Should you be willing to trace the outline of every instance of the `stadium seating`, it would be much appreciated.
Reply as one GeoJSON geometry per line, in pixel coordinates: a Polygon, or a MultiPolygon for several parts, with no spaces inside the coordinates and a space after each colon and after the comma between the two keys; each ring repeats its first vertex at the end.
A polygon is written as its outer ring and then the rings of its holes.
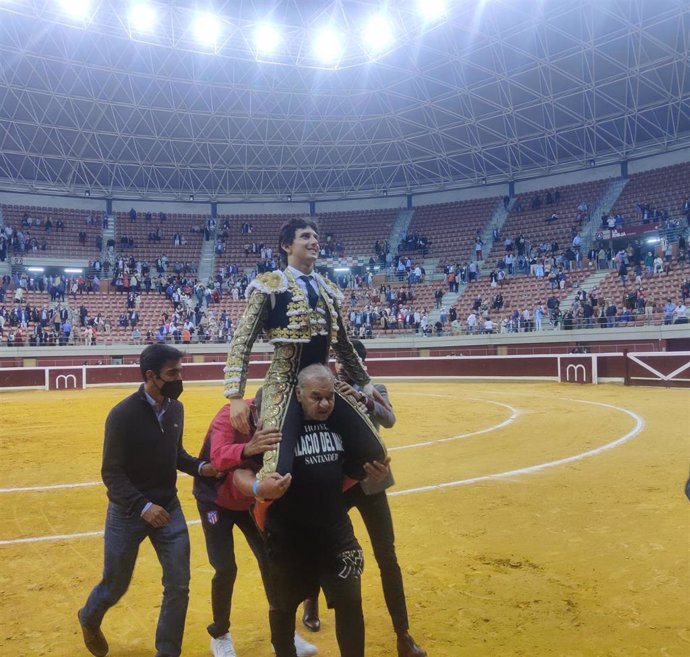
{"type": "Polygon", "coordinates": [[[152,219],[147,222],[144,213],[140,213],[135,221],[131,221],[128,213],[118,211],[116,218],[115,252],[124,255],[134,255],[135,259],[151,262],[161,255],[167,255],[171,266],[175,262],[189,262],[197,265],[200,259],[203,236],[203,228],[206,223],[207,215],[186,214],[168,214],[165,221],[159,221],[158,214],[154,213],[152,219]],[[134,248],[122,248],[121,241],[123,237],[134,238],[134,248]],[[174,236],[176,232],[180,234],[186,243],[179,246],[174,246],[174,236]],[[161,240],[157,241],[149,240],[149,233],[154,232],[160,228],[161,240]]]}
{"type": "Polygon", "coordinates": [[[27,228],[22,226],[22,219],[26,213],[31,218],[40,218],[42,223],[40,228],[33,227],[28,230],[29,234],[40,242],[45,239],[47,250],[39,250],[35,252],[27,251],[22,255],[38,257],[43,256],[51,258],[60,257],[87,259],[91,260],[97,258],[99,252],[96,246],[96,239],[102,232],[103,212],[24,205],[3,205],[2,209],[5,225],[23,232],[27,236],[27,228]],[[52,230],[46,231],[44,225],[47,217],[51,217],[53,225],[52,230]],[[81,246],[79,239],[79,232],[86,232],[85,244],[81,246]],[[64,223],[64,231],[57,231],[56,226],[58,219],[64,223]],[[93,221],[87,223],[89,216],[93,221]]]}
{"type": "Polygon", "coordinates": [[[594,207],[610,183],[609,179],[557,187],[560,197],[559,204],[545,204],[544,200],[548,191],[554,196],[556,188],[547,188],[519,195],[513,205],[513,209],[502,227],[500,239],[490,247],[485,247],[485,261],[493,265],[505,254],[504,241],[508,236],[514,240],[521,234],[534,248],[543,242],[550,244],[556,242],[562,251],[572,243],[571,229],[576,223],[577,208],[583,202],[587,203],[590,209],[594,207]],[[531,209],[532,201],[538,195],[543,203],[539,209],[531,209]],[[545,221],[554,212],[559,215],[559,219],[552,222],[545,221]],[[515,211],[518,205],[522,206],[523,212],[515,211]]]}
{"type": "MultiPolygon", "coordinates": [[[[440,267],[445,261],[463,262],[473,259],[476,234],[482,233],[501,199],[497,198],[489,198],[423,206],[416,208],[408,229],[408,234],[424,235],[430,242],[428,253],[429,257],[438,258],[440,267]]],[[[394,248],[398,245],[390,245],[394,248]]]]}
{"type": "Polygon", "coordinates": [[[668,209],[670,217],[677,218],[682,216],[681,210],[684,199],[690,195],[690,162],[671,166],[631,175],[628,183],[612,208],[612,212],[614,216],[619,213],[624,217],[625,225],[640,225],[643,221],[642,214],[638,211],[637,204],[643,204],[663,211],[668,209]]]}
{"type": "Polygon", "coordinates": [[[459,321],[464,325],[476,298],[480,296],[483,304],[488,304],[491,317],[496,322],[516,310],[522,311],[528,309],[532,315],[536,305],[541,303],[546,307],[547,298],[554,295],[560,302],[572,292],[574,286],[578,285],[591,274],[592,270],[574,270],[567,273],[565,289],[556,288],[552,290],[546,278],[538,278],[533,276],[521,275],[507,277],[503,286],[492,288],[489,277],[485,276],[465,287],[455,305],[459,321]],[[490,310],[493,298],[500,292],[503,297],[503,306],[500,311],[490,310]]]}

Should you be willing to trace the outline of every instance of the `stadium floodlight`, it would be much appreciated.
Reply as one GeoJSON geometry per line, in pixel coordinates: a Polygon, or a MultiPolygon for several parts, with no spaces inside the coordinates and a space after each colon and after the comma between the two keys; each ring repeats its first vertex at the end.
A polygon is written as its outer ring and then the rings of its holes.
{"type": "Polygon", "coordinates": [[[153,31],[157,22],[157,17],[155,8],[151,5],[147,3],[140,2],[132,5],[128,15],[129,26],[132,31],[145,33],[153,31]]]}
{"type": "Polygon", "coordinates": [[[41,273],[45,271],[44,267],[29,267],[26,269],[30,272],[35,273],[41,273]]]}
{"type": "Polygon", "coordinates": [[[342,50],[342,45],[338,34],[331,28],[323,28],[316,36],[314,43],[314,53],[318,59],[327,64],[335,64],[339,60],[342,50]]]}
{"type": "Polygon", "coordinates": [[[59,4],[65,14],[75,19],[86,19],[89,13],[90,7],[90,0],[60,0],[59,4]]]}
{"type": "Polygon", "coordinates": [[[364,48],[370,53],[375,54],[384,50],[389,47],[393,40],[393,32],[390,21],[381,15],[374,15],[366,25],[362,33],[362,40],[364,48]]]}
{"type": "Polygon", "coordinates": [[[281,37],[277,29],[273,25],[265,23],[258,26],[255,33],[255,45],[256,49],[259,54],[269,54],[275,51],[280,43],[281,37]]]}
{"type": "Polygon", "coordinates": [[[202,44],[211,46],[215,46],[219,38],[221,29],[219,19],[214,15],[207,13],[201,13],[196,19],[193,25],[193,29],[196,39],[202,44]]]}
{"type": "Polygon", "coordinates": [[[431,21],[443,19],[447,12],[447,4],[446,0],[418,0],[418,9],[426,21],[431,21]]]}
{"type": "Polygon", "coordinates": [[[65,268],[64,271],[66,273],[70,273],[79,274],[83,273],[83,269],[81,268],[65,268]]]}

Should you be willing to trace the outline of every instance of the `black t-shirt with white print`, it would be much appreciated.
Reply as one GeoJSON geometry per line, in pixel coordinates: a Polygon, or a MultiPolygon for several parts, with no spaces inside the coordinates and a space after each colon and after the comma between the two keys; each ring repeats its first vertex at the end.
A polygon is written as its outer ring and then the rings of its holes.
{"type": "Polygon", "coordinates": [[[307,526],[319,526],[330,525],[348,515],[342,492],[344,453],[341,436],[323,423],[305,423],[296,444],[291,484],[284,496],[273,503],[269,510],[269,515],[275,517],[280,516],[280,520],[307,526]]]}

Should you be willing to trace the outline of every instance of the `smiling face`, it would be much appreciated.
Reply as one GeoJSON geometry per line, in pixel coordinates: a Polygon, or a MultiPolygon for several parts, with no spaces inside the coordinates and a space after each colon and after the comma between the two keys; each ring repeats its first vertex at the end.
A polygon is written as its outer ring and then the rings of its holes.
{"type": "Polygon", "coordinates": [[[320,248],[318,234],[313,228],[309,227],[296,229],[294,240],[290,243],[282,243],[281,247],[287,256],[288,265],[289,265],[305,273],[311,273],[318,258],[320,248]]]}

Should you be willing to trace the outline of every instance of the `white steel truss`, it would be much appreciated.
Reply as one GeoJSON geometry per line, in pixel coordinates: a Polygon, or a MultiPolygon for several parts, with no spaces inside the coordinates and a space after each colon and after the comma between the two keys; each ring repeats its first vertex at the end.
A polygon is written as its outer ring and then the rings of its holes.
{"type": "Polygon", "coordinates": [[[178,198],[193,193],[197,199],[314,198],[440,188],[508,180],[585,166],[590,160],[615,162],[690,144],[690,4],[685,0],[490,0],[451,3],[444,22],[415,30],[411,2],[393,3],[400,36],[397,46],[370,62],[358,50],[348,51],[334,68],[319,68],[306,52],[305,38],[323,15],[334,15],[353,30],[357,17],[383,3],[361,0],[273,2],[273,20],[283,26],[291,46],[274,61],[258,61],[246,33],[266,2],[216,2],[229,27],[211,53],[193,44],[183,20],[192,2],[156,3],[174,11],[166,30],[154,37],[132,39],[123,16],[127,2],[94,2],[96,13],[86,24],[70,25],[48,0],[0,3],[0,186],[5,189],[55,190],[76,193],[89,189],[92,195],[178,198]]]}

